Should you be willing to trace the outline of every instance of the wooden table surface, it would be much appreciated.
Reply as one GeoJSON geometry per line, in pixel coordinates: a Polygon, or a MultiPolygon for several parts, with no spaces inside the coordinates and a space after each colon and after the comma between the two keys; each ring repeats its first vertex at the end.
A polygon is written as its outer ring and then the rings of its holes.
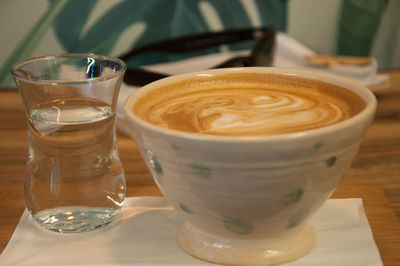
{"type": "MultiPolygon", "coordinates": [[[[378,108],[375,120],[368,131],[358,154],[339,187],[333,197],[340,198],[363,198],[366,213],[372,229],[374,237],[385,265],[400,265],[400,119],[400,70],[386,72],[390,77],[390,83],[373,88],[378,99],[378,108]]],[[[0,252],[4,249],[14,230],[25,207],[23,192],[23,184],[26,158],[27,154],[27,132],[22,103],[17,92],[8,90],[0,90],[0,232],[0,252]]],[[[161,195],[139,154],[135,143],[128,137],[118,133],[118,142],[121,159],[125,170],[127,185],[127,196],[161,195]]]]}

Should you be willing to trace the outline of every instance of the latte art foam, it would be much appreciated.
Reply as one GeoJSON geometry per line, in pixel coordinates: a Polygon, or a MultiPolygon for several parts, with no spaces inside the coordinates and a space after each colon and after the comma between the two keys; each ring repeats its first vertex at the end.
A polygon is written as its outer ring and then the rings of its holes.
{"type": "Polygon", "coordinates": [[[141,118],[153,124],[176,130],[201,134],[241,136],[252,135],[270,135],[300,131],[322,127],[340,122],[353,116],[364,107],[363,101],[354,93],[346,89],[318,81],[314,81],[298,78],[287,78],[282,75],[262,74],[228,74],[221,76],[202,78],[196,78],[157,89],[141,98],[135,106],[134,111],[141,118]]]}

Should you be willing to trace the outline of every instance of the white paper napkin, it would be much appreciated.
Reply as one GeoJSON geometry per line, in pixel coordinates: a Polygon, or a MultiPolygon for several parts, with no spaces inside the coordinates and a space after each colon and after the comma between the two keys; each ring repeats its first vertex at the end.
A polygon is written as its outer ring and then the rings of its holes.
{"type": "MultiPolygon", "coordinates": [[[[10,241],[0,257],[0,265],[119,265],[140,265],[144,266],[157,265],[184,265],[190,266],[210,264],[191,257],[180,248],[175,240],[175,232],[182,219],[162,197],[138,197],[127,198],[121,214],[118,219],[106,227],[86,233],[68,234],[63,234],[46,231],[38,227],[33,221],[26,209],[10,241]]],[[[336,266],[340,265],[365,266],[374,266],[383,265],[364,211],[361,199],[330,199],[317,213],[311,220],[317,234],[317,245],[307,256],[284,265],[290,266],[311,265],[336,266]]]]}

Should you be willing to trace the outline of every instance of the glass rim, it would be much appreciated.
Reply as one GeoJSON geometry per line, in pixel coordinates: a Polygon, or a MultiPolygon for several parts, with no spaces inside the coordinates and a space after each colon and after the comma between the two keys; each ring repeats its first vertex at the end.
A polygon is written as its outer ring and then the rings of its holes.
{"type": "Polygon", "coordinates": [[[52,54],[37,56],[21,60],[13,64],[10,70],[11,73],[14,78],[26,81],[26,82],[38,84],[64,85],[73,84],[84,84],[90,82],[97,82],[102,81],[109,80],[122,74],[126,71],[127,67],[126,63],[122,60],[118,58],[110,56],[97,54],[93,53],[55,53],[57,54],[52,54]],[[30,63],[37,61],[46,61],[55,58],[72,58],[87,57],[91,56],[95,58],[99,58],[115,62],[121,65],[121,69],[117,70],[113,73],[107,74],[103,76],[83,79],[70,80],[66,79],[54,79],[50,80],[42,79],[35,80],[26,78],[17,72],[21,67],[30,63]]]}

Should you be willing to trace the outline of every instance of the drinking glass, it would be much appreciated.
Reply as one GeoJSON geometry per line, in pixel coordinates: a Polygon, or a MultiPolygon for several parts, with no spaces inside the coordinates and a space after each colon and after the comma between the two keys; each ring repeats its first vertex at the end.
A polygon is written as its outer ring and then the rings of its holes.
{"type": "Polygon", "coordinates": [[[35,221],[44,228],[58,232],[83,232],[95,229],[110,223],[119,212],[125,197],[125,177],[119,157],[116,140],[115,117],[116,105],[120,87],[126,67],[123,61],[111,57],[89,54],[62,54],[37,57],[16,63],[12,68],[11,72],[17,86],[24,105],[27,121],[29,145],[24,188],[27,207],[35,221]]]}

